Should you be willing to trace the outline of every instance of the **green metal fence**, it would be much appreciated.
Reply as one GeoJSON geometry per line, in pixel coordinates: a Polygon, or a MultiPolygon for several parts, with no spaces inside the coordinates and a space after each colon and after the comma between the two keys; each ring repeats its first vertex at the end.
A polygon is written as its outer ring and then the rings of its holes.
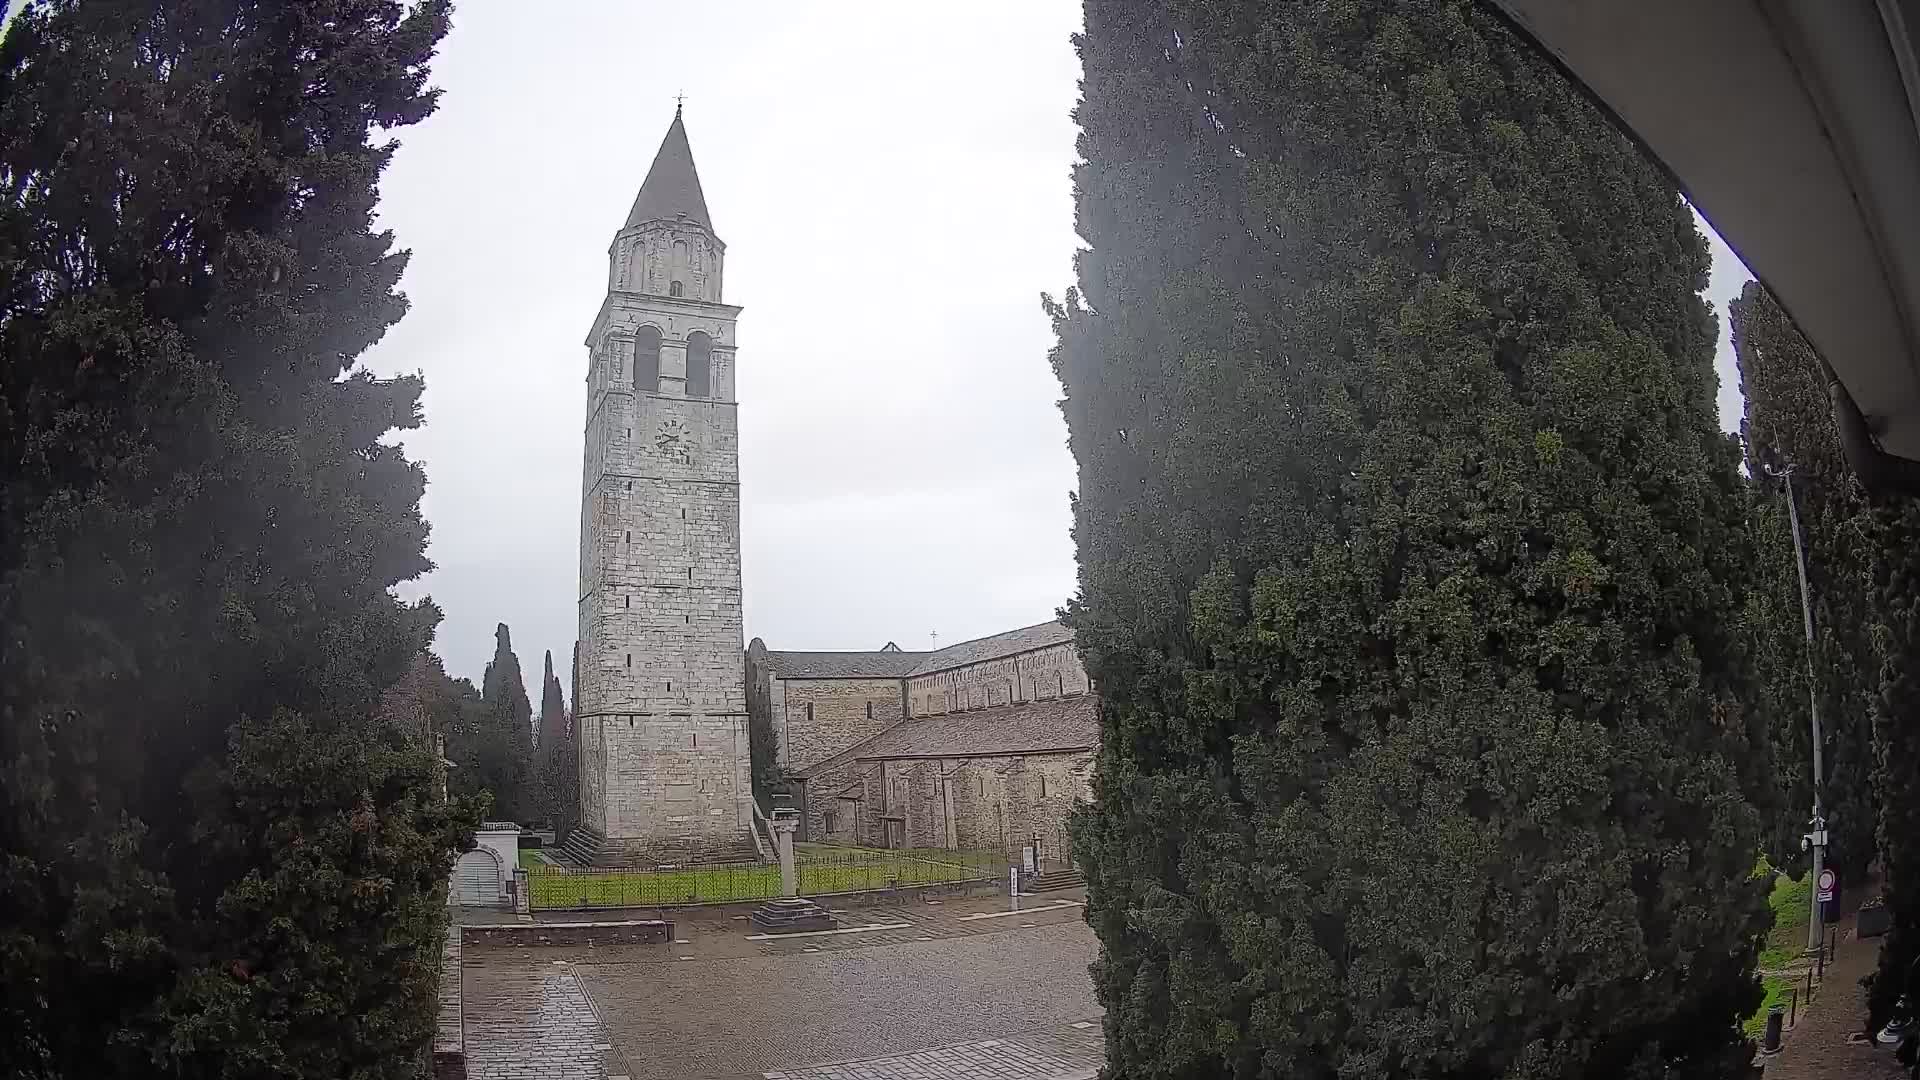
{"type": "MultiPolygon", "coordinates": [[[[741,863],[702,865],[657,870],[585,869],[546,865],[528,866],[528,895],[535,909],[594,909],[760,900],[782,895],[778,864],[741,863]]],[[[800,895],[820,895],[921,885],[1001,880],[1006,874],[1007,859],[1000,853],[933,850],[885,850],[808,845],[795,859],[800,895]]]]}

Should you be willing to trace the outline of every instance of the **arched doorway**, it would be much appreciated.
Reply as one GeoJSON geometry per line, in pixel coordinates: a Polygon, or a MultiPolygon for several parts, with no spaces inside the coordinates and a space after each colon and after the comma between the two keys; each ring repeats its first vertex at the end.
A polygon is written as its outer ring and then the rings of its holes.
{"type": "Polygon", "coordinates": [[[503,873],[498,856],[487,847],[479,847],[462,855],[457,863],[453,877],[454,903],[463,906],[499,906],[503,901],[502,882],[503,873]]]}

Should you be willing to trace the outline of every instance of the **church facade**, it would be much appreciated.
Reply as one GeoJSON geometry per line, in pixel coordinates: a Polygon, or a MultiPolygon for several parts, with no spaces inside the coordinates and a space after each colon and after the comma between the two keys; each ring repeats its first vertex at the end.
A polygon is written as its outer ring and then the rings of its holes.
{"type": "Polygon", "coordinates": [[[1042,863],[1059,863],[1066,855],[1066,821],[1074,804],[1090,796],[1088,778],[1099,737],[1097,703],[1068,628],[1051,621],[931,651],[806,652],[772,651],[756,638],[747,653],[748,699],[756,730],[773,738],[777,763],[801,813],[804,840],[895,848],[937,848],[1003,852],[1017,862],[1030,847],[1042,863]]]}
{"type": "Polygon", "coordinates": [[[767,853],[756,831],[750,765],[752,731],[771,740],[778,763],[803,812],[803,839],[895,847],[946,847],[1063,854],[1066,813],[1088,794],[1087,776],[1097,740],[1097,708],[1068,629],[1049,622],[928,652],[773,653],[757,640],[743,654],[736,325],[742,309],[723,302],[724,248],[709,214],[678,109],[628,215],[611,240],[605,296],[588,334],[580,530],[575,728],[580,770],[580,823],[565,845],[580,862],[644,864],[767,853]]]}

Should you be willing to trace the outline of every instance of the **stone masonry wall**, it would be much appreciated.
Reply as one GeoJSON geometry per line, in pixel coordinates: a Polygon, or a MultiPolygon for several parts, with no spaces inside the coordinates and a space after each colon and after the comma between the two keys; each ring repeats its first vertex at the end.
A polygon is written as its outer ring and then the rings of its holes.
{"type": "Polygon", "coordinates": [[[904,719],[899,679],[783,679],[782,709],[775,717],[774,732],[780,746],[779,759],[787,770],[804,770],[883,731],[904,719]]]}
{"type": "MultiPolygon", "coordinates": [[[[994,850],[1017,862],[1023,848],[1038,838],[1042,860],[1056,866],[1069,859],[1067,824],[1074,804],[1089,799],[1092,753],[1037,754],[941,761],[894,761],[865,763],[849,768],[830,788],[834,793],[857,780],[863,789],[857,823],[842,800],[837,834],[879,847],[888,843],[887,819],[903,819],[894,836],[910,847],[948,847],[946,797],[951,794],[954,847],[966,850],[994,850]],[[947,793],[943,795],[941,779],[946,777],[947,793]]],[[[814,786],[809,783],[810,803],[817,803],[814,786]]]]}
{"type": "Polygon", "coordinates": [[[611,290],[589,335],[588,401],[583,464],[579,608],[580,663],[577,722],[582,732],[582,823],[605,834],[610,849],[631,855],[736,848],[752,827],[744,676],[739,539],[738,434],[733,375],[736,309],[719,305],[719,242],[693,242],[685,264],[665,268],[674,274],[698,269],[685,298],[651,294],[656,267],[635,278],[652,259],[676,259],[674,241],[700,241],[700,228],[681,222],[629,231],[615,240],[611,290]],[[696,329],[712,337],[712,397],[686,397],[686,340],[696,329]],[[661,332],[658,385],[637,387],[633,381],[633,337],[641,325],[661,332]]]}
{"type": "Polygon", "coordinates": [[[804,781],[799,808],[803,814],[801,839],[813,842],[844,843],[869,843],[864,802],[836,798],[840,793],[857,784],[864,773],[875,770],[875,765],[850,762],[837,768],[814,774],[804,781]]]}
{"type": "Polygon", "coordinates": [[[912,677],[907,682],[907,694],[912,716],[922,716],[1006,704],[1012,701],[1040,700],[1087,691],[1090,683],[1071,641],[940,672],[912,677]]]}

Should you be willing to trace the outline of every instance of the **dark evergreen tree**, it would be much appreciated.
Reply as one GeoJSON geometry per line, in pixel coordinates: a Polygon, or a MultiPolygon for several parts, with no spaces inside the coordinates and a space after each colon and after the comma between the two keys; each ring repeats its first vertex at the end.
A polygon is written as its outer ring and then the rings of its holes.
{"type": "Polygon", "coordinates": [[[542,748],[555,747],[566,737],[566,711],[561,689],[554,671],[550,649],[544,655],[543,689],[539,733],[539,744],[542,748]]]}
{"type": "Polygon", "coordinates": [[[373,224],[378,182],[397,132],[433,111],[426,66],[448,23],[445,0],[167,3],[29,0],[0,40],[0,635],[0,1074],[11,1076],[412,1076],[433,1027],[446,876],[470,821],[438,797],[432,754],[380,719],[380,697],[428,640],[436,613],[394,601],[388,589],[426,569],[421,469],[382,436],[420,423],[418,378],[377,379],[356,361],[406,310],[396,286],[406,259],[373,224]]]}
{"type": "Polygon", "coordinates": [[[1089,1],[1086,12],[1078,201],[1080,290],[1054,305],[1065,416],[1081,476],[1074,518],[1082,587],[1067,613],[1104,704],[1096,802],[1075,824],[1102,953],[1095,967],[1112,1077],[1729,1077],[1747,1059],[1738,1024],[1760,1000],[1753,969],[1767,913],[1753,868],[1761,827],[1751,801],[1772,783],[1739,589],[1750,553],[1737,444],[1717,431],[1707,248],[1678,194],[1590,104],[1492,17],[1467,0],[1089,1]]]}
{"type": "Polygon", "coordinates": [[[1747,409],[1743,426],[1750,474],[1773,501],[1756,534],[1756,593],[1767,593],[1767,617],[1755,625],[1772,637],[1761,650],[1780,786],[1768,852],[1777,865],[1805,864],[1799,847],[1811,808],[1811,734],[1804,621],[1782,483],[1768,471],[1790,467],[1799,508],[1816,637],[1813,660],[1823,732],[1824,799],[1831,841],[1828,861],[1849,881],[1860,881],[1874,855],[1877,812],[1871,781],[1873,768],[1871,706],[1879,678],[1871,636],[1873,560],[1879,544],[1869,505],[1842,453],[1820,360],[1761,284],[1751,281],[1730,307],[1732,334],[1747,409]]]}
{"type": "Polygon", "coordinates": [[[517,657],[512,650],[509,627],[503,623],[496,625],[496,652],[483,673],[479,710],[461,727],[459,740],[450,739],[449,758],[456,763],[456,786],[464,792],[486,791],[492,795],[491,816],[498,820],[531,821],[541,811],[532,751],[532,715],[517,657]]]}
{"type": "Polygon", "coordinates": [[[539,743],[537,749],[543,819],[562,834],[574,824],[577,795],[577,752],[573,742],[568,713],[549,650],[545,655],[539,743]]]}
{"type": "Polygon", "coordinates": [[[1877,512],[1879,550],[1875,565],[1875,645],[1881,660],[1873,717],[1874,784],[1879,803],[1880,851],[1884,872],[1884,889],[1892,920],[1870,988],[1868,1026],[1872,1031],[1887,1023],[1901,994],[1920,992],[1920,887],[1920,720],[1914,715],[1920,698],[1920,507],[1911,497],[1884,501],[1877,512]]]}

